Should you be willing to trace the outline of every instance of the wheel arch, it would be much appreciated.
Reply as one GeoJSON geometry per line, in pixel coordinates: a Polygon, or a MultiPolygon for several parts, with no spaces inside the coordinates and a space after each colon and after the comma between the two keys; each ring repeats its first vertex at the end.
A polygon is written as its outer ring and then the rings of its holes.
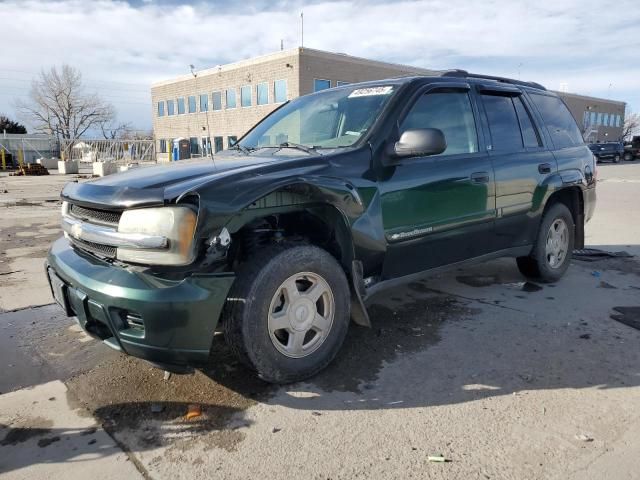
{"type": "Polygon", "coordinates": [[[575,240],[574,245],[576,249],[584,248],[584,197],[582,189],[578,186],[568,186],[557,190],[552,193],[547,200],[541,217],[542,219],[548,209],[553,205],[557,203],[562,203],[568,208],[572,215],[574,222],[574,234],[575,240]]]}

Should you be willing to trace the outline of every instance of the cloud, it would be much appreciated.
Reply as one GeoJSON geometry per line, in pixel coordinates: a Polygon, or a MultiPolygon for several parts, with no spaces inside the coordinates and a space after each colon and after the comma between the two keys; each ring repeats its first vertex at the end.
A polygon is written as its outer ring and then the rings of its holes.
{"type": "Polygon", "coordinates": [[[13,96],[26,95],[33,73],[56,64],[67,63],[80,68],[89,87],[100,92],[115,105],[123,120],[133,121],[139,128],[148,128],[151,122],[150,82],[188,73],[190,63],[201,69],[278,50],[281,38],[288,49],[300,43],[300,11],[304,9],[306,46],[371,58],[432,68],[457,68],[534,80],[555,89],[565,82],[575,92],[616,98],[628,102],[635,111],[640,110],[640,95],[638,91],[640,38],[637,31],[640,15],[633,0],[621,0],[605,8],[596,0],[561,0],[537,3],[513,0],[489,0],[477,2],[433,0],[396,2],[349,1],[301,3],[263,1],[254,3],[210,2],[188,4],[163,0],[134,2],[63,0],[48,2],[33,0],[0,2],[0,17],[12,20],[3,24],[3,36],[11,40],[0,65],[0,111],[12,112],[13,96]]]}

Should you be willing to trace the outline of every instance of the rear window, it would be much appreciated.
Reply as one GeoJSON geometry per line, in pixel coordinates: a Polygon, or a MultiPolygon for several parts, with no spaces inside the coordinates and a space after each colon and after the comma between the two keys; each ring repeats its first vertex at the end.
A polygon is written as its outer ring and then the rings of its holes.
{"type": "Polygon", "coordinates": [[[560,149],[584,144],[583,138],[573,117],[562,100],[558,97],[534,93],[529,93],[530,97],[542,116],[554,144],[555,148],[560,149]]]}

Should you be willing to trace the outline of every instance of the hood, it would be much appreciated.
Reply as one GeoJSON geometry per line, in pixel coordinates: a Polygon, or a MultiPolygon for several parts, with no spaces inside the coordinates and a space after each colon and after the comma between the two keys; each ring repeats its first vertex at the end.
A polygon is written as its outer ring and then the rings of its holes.
{"type": "Polygon", "coordinates": [[[223,183],[227,185],[242,178],[273,174],[283,175],[283,171],[293,174],[301,169],[305,171],[314,170],[325,162],[321,156],[310,156],[306,154],[292,156],[258,155],[244,155],[227,152],[210,159],[184,160],[151,167],[142,167],[83,183],[69,183],[62,191],[62,198],[84,206],[107,210],[162,205],[204,185],[210,186],[214,183],[223,183]]]}

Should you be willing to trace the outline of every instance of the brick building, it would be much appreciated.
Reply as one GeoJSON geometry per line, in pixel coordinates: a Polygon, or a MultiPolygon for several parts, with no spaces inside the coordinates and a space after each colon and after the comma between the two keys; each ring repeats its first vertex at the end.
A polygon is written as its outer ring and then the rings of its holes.
{"type": "MultiPolygon", "coordinates": [[[[349,83],[411,75],[434,75],[437,71],[405,65],[395,64],[306,48],[295,48],[208,69],[167,80],[154,83],[151,88],[153,111],[153,125],[158,161],[168,161],[173,154],[179,157],[207,155],[209,147],[215,152],[229,147],[258,121],[285,101],[319,90],[349,83]]],[[[625,103],[561,93],[579,124],[595,140],[616,140],[621,134],[625,103]]]]}

